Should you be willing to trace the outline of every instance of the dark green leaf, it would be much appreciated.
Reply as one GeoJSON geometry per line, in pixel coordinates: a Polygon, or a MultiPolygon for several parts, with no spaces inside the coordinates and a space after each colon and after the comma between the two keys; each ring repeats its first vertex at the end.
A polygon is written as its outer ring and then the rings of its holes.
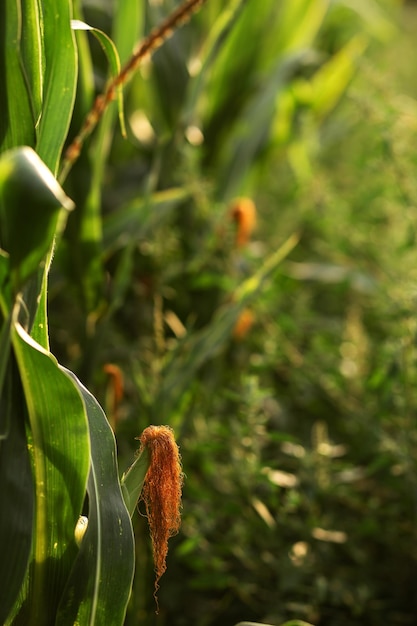
{"type": "Polygon", "coordinates": [[[58,611],[57,624],[109,624],[116,626],[123,624],[134,572],[134,550],[133,533],[129,514],[124,503],[118,476],[115,441],[110,427],[103,411],[95,399],[73,374],[69,372],[76,384],[83,398],[88,418],[91,446],[91,467],[88,483],[88,526],[58,611]]]}
{"type": "Polygon", "coordinates": [[[0,560],[0,623],[4,624],[9,613],[14,605],[25,575],[31,551],[33,524],[34,487],[25,431],[26,408],[24,403],[22,390],[15,366],[10,359],[4,389],[0,396],[0,410],[1,420],[8,423],[7,439],[0,441],[0,552],[2,556],[0,560]]]}
{"type": "MultiPolygon", "coordinates": [[[[10,334],[13,315],[13,311],[11,309],[5,320],[1,329],[0,336],[0,400],[2,399],[3,387],[9,363],[10,349],[11,339],[10,334]]],[[[10,419],[9,411],[2,410],[0,414],[0,440],[8,435],[10,419]]]]}
{"type": "MultiPolygon", "coordinates": [[[[0,4],[0,139],[0,153],[17,145],[35,145],[35,132],[31,98],[28,88],[28,84],[23,71],[20,45],[21,41],[21,25],[20,4],[14,0],[3,0],[0,4]]],[[[36,28],[36,24],[28,25],[27,34],[33,33],[32,27],[36,28]]]]}

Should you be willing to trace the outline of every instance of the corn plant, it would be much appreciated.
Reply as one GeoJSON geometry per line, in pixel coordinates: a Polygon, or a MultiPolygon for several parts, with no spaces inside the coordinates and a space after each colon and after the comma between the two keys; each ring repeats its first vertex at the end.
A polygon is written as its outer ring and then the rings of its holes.
{"type": "MultiPolygon", "coordinates": [[[[125,132],[123,88],[141,62],[202,5],[204,0],[186,0],[135,48],[136,40],[144,34],[145,2],[118,0],[111,35],[84,22],[81,2],[74,0],[3,0],[0,9],[1,41],[0,52],[0,417],[0,624],[123,624],[135,566],[131,519],[139,497],[144,499],[151,528],[157,580],[164,573],[167,538],[177,531],[181,470],[170,431],[143,431],[140,454],[120,479],[114,437],[101,406],[74,373],[61,366],[49,348],[47,275],[56,252],[77,288],[76,298],[85,320],[85,373],[92,353],[88,331],[102,312],[104,273],[101,245],[108,256],[120,249],[123,232],[128,237],[115,278],[115,298],[106,311],[108,319],[121,304],[127,289],[126,267],[131,267],[135,238],[146,226],[146,211],[170,210],[196,194],[191,184],[175,188],[171,171],[155,190],[150,176],[141,187],[141,194],[110,216],[103,229],[100,198],[111,139],[119,117],[122,136],[125,132]],[[97,98],[87,32],[98,40],[110,69],[110,78],[97,98]],[[158,443],[161,434],[170,444],[170,464],[164,468],[158,443]],[[151,485],[165,485],[160,501],[151,485]]],[[[181,112],[182,123],[193,129],[203,125],[207,139],[201,167],[220,171],[213,195],[227,203],[235,194],[253,189],[257,174],[251,168],[259,151],[291,145],[290,160],[299,178],[308,174],[308,154],[302,153],[306,146],[291,142],[292,127],[297,123],[298,108],[308,107],[315,119],[321,120],[336,105],[353,72],[355,61],[367,43],[364,37],[353,37],[336,55],[320,65],[309,83],[299,77],[310,59],[304,52],[312,43],[332,3],[309,0],[287,0],[277,12],[275,0],[261,3],[233,0],[226,4],[215,0],[209,3],[212,29],[198,58],[200,68],[178,105],[178,83],[169,91],[158,113],[162,126],[175,136],[175,103],[181,112]],[[227,113],[237,69],[244,78],[235,122],[227,113]],[[259,48],[256,32],[263,32],[265,43],[259,48]],[[213,97],[204,98],[208,88],[213,97]]],[[[155,413],[172,415],[196,372],[229,340],[242,313],[282,261],[298,243],[299,234],[290,232],[278,248],[227,296],[226,305],[217,309],[210,325],[179,342],[165,360],[156,394],[149,399],[155,413]]],[[[150,117],[156,101],[145,89],[145,109],[150,117]]],[[[159,73],[168,83],[169,73],[159,73]]]]}
{"type": "MultiPolygon", "coordinates": [[[[61,366],[50,352],[47,309],[47,277],[54,249],[63,231],[68,213],[75,207],[58,182],[58,173],[64,163],[61,181],[78,154],[71,148],[63,161],[62,152],[73,116],[78,72],[77,55],[81,52],[73,34],[76,29],[90,29],[82,22],[71,22],[73,5],[68,0],[35,2],[4,2],[1,8],[2,34],[0,198],[0,347],[0,538],[2,559],[0,569],[0,622],[6,624],[122,624],[130,594],[134,568],[134,545],[131,519],[139,497],[144,498],[151,529],[157,579],[164,573],[167,538],[178,529],[181,474],[178,453],[171,430],[151,427],[142,433],[140,454],[120,479],[113,433],[98,402],[73,373],[61,366]]],[[[114,45],[104,33],[93,29],[107,54],[117,78],[102,99],[98,99],[73,145],[80,146],[113,96],[145,54],[158,45],[200,2],[187,2],[146,41],[122,71],[114,45]]]]}

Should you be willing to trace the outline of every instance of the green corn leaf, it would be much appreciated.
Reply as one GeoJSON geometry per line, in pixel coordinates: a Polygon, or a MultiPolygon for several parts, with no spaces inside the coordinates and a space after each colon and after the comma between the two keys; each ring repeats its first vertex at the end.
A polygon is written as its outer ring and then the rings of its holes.
{"type": "Polygon", "coordinates": [[[201,69],[204,73],[206,63],[211,65],[207,89],[211,96],[204,103],[207,117],[216,120],[219,113],[227,114],[228,99],[232,96],[236,79],[240,81],[243,92],[247,92],[254,66],[254,59],[259,59],[259,55],[263,53],[265,45],[259,46],[259,39],[264,44],[263,26],[266,20],[271,26],[272,12],[277,13],[275,0],[266,0],[261,3],[255,3],[245,0],[230,2],[227,11],[222,11],[215,23],[211,36],[214,37],[217,30],[219,38],[212,52],[209,48],[209,58],[201,58],[204,64],[201,69]]]}
{"type": "Polygon", "coordinates": [[[22,33],[21,42],[22,67],[29,90],[29,94],[31,102],[34,128],[38,125],[42,110],[43,91],[44,61],[41,17],[39,0],[21,0],[22,23],[21,28],[22,33]]]}
{"type": "MultiPolygon", "coordinates": [[[[22,384],[29,420],[28,443],[31,457],[35,495],[35,521],[33,537],[32,558],[29,569],[29,586],[19,614],[19,622],[27,626],[54,623],[56,611],[77,550],[74,537],[74,530],[83,505],[89,468],[89,447],[88,428],[82,399],[72,380],[61,370],[53,356],[34,341],[17,323],[12,336],[12,343],[22,384]]],[[[14,397],[10,400],[14,409],[20,406],[18,398],[14,397]]],[[[10,419],[18,419],[14,412],[10,419]]]]}
{"type": "Polygon", "coordinates": [[[362,55],[368,44],[368,40],[366,36],[362,35],[358,35],[353,38],[316,73],[312,80],[312,106],[319,118],[323,118],[336,106],[342,95],[346,90],[356,70],[358,58],[362,55]]]}
{"type": "Polygon", "coordinates": [[[225,41],[230,34],[237,19],[245,4],[245,0],[232,0],[219,14],[210,31],[207,41],[206,41],[199,57],[200,64],[200,69],[190,86],[186,104],[187,109],[184,117],[191,123],[197,107],[197,103],[199,98],[204,96],[209,73],[219,54],[225,41]]]}
{"type": "MultiPolygon", "coordinates": [[[[63,259],[72,280],[78,282],[83,305],[87,311],[96,311],[100,304],[104,279],[101,254],[102,238],[101,199],[101,191],[105,162],[111,140],[114,123],[115,110],[113,106],[109,106],[103,115],[96,133],[91,140],[93,147],[90,153],[84,149],[70,179],[82,170],[86,183],[74,189],[74,197],[79,208],[68,234],[68,246],[64,246],[61,251],[63,259]],[[94,160],[89,154],[95,154],[94,160]]],[[[92,70],[88,46],[83,36],[89,31],[97,38],[108,59],[113,76],[120,73],[120,61],[115,44],[105,33],[77,19],[71,22],[72,28],[77,34],[77,38],[80,43],[80,75],[82,82],[79,87],[77,112],[84,116],[91,103],[88,105],[91,95],[91,86],[89,82],[92,70]]],[[[119,119],[122,131],[125,135],[125,126],[122,87],[117,92],[119,119]]],[[[78,17],[81,9],[76,7],[78,17]]],[[[84,123],[81,117],[79,124],[84,123]]],[[[66,177],[64,172],[61,176],[66,177]]]]}
{"type": "Polygon", "coordinates": [[[41,274],[41,280],[36,283],[39,287],[36,294],[36,310],[30,324],[30,336],[45,349],[49,351],[49,339],[47,315],[47,286],[48,274],[47,270],[43,271],[40,270],[39,274],[41,274]]]}
{"type": "Polygon", "coordinates": [[[248,101],[246,106],[242,113],[241,121],[237,130],[225,144],[223,158],[223,172],[219,179],[220,194],[225,197],[232,197],[238,190],[242,180],[259,153],[269,141],[270,131],[274,117],[274,112],[276,105],[277,95],[284,90],[294,75],[302,66],[308,52],[289,56],[284,62],[281,58],[260,83],[259,88],[248,101]]]}
{"type": "Polygon", "coordinates": [[[0,395],[0,419],[8,423],[7,438],[0,442],[0,553],[2,557],[0,561],[0,623],[5,624],[7,618],[17,601],[19,591],[24,580],[31,552],[33,527],[34,489],[29,455],[27,445],[25,430],[26,409],[23,399],[23,395],[15,364],[9,359],[9,366],[5,379],[4,390],[0,395]]]}
{"type": "MultiPolygon", "coordinates": [[[[0,332],[0,401],[1,401],[3,390],[9,364],[11,341],[11,329],[13,316],[12,298],[9,277],[10,279],[9,259],[6,253],[0,250],[0,315],[3,319],[0,332]]],[[[10,412],[3,409],[0,413],[0,441],[8,436],[10,425],[10,412]]]]}
{"type": "MultiPolygon", "coordinates": [[[[299,54],[300,49],[308,50],[327,12],[329,0],[287,0],[278,4],[273,0],[265,0],[261,3],[235,1],[228,3],[228,9],[223,11],[215,23],[210,38],[219,37],[207,54],[203,49],[201,74],[205,73],[207,62],[210,66],[209,80],[205,89],[210,93],[210,98],[206,99],[202,90],[203,101],[198,104],[208,122],[208,130],[215,134],[228,135],[239,118],[236,114],[236,106],[243,108],[254,92],[254,86],[261,79],[267,86],[277,73],[280,61],[288,57],[293,58],[295,53],[299,54]],[[239,82],[239,104],[235,102],[235,81],[239,82]],[[294,41],[288,40],[294,37],[294,41]]],[[[202,77],[198,76],[193,89],[197,86],[202,77]]],[[[207,132],[207,141],[214,141],[207,132]]]]}
{"type": "Polygon", "coordinates": [[[77,54],[74,35],[70,25],[70,20],[72,16],[72,4],[70,0],[45,0],[41,3],[43,20],[42,22],[45,60],[45,70],[43,94],[43,106],[36,147],[37,152],[56,177],[63,145],[66,139],[74,105],[77,77],[77,54]]]}
{"type": "Polygon", "coordinates": [[[71,372],[66,371],[75,383],[83,399],[88,419],[91,447],[91,467],[88,482],[88,526],[58,611],[56,624],[80,624],[84,626],[96,624],[110,624],[114,626],[122,626],[131,589],[134,569],[134,549],[133,532],[129,514],[124,503],[117,471],[116,452],[114,437],[103,411],[96,400],[71,372]]]}
{"type": "Polygon", "coordinates": [[[330,0],[290,0],[284,3],[282,12],[280,16],[280,36],[282,48],[287,52],[298,50],[309,47],[312,45],[323,22],[330,5],[330,0]]]}
{"type": "MultiPolygon", "coordinates": [[[[80,129],[86,115],[91,108],[94,100],[95,87],[94,76],[94,71],[88,39],[87,32],[82,30],[76,30],[75,32],[78,55],[78,66],[77,89],[76,99],[72,123],[74,128],[78,131],[80,129]]],[[[74,16],[82,20],[82,12],[79,2],[74,1],[74,16]]]]}
{"type": "MultiPolygon", "coordinates": [[[[0,153],[17,145],[35,145],[35,135],[32,100],[28,82],[28,77],[25,73],[22,62],[21,40],[22,36],[22,23],[21,4],[15,0],[3,0],[0,4],[0,140],[0,153]]],[[[37,25],[33,22],[25,30],[25,35],[35,40],[36,36],[33,32],[37,25]]]]}
{"type": "MultiPolygon", "coordinates": [[[[91,139],[91,147],[89,152],[84,150],[72,174],[82,171],[84,179],[87,175],[88,184],[76,190],[77,195],[76,199],[78,210],[77,215],[72,223],[77,225],[71,232],[75,234],[62,252],[67,271],[81,287],[82,305],[89,311],[97,311],[101,303],[104,274],[102,264],[102,238],[101,191],[105,165],[111,143],[115,125],[116,107],[109,106],[100,121],[98,129],[91,139]]],[[[140,3],[122,0],[117,5],[114,16],[112,38],[115,48],[101,36],[102,43],[106,48],[115,69],[119,62],[116,50],[119,51],[120,58],[124,61],[130,56],[138,35],[142,21],[143,8],[140,3]]],[[[80,51],[81,76],[83,77],[83,88],[80,93],[86,101],[86,70],[89,63],[85,53],[85,44],[80,51]]],[[[123,107],[120,100],[119,113],[123,129],[123,107]]],[[[77,30],[77,35],[86,34],[84,30],[77,30]]],[[[76,15],[80,18],[80,12],[77,7],[76,15]]]]}
{"type": "Polygon", "coordinates": [[[397,31],[397,24],[386,10],[384,3],[380,3],[374,0],[368,0],[364,2],[361,0],[349,0],[348,5],[350,9],[357,12],[357,13],[362,19],[367,32],[372,36],[384,42],[388,42],[397,31]]]}
{"type": "Polygon", "coordinates": [[[0,247],[9,255],[12,283],[16,292],[20,290],[30,277],[35,274],[51,248],[56,234],[63,228],[66,211],[72,208],[72,204],[46,166],[31,148],[24,147],[11,150],[1,156],[0,163],[0,247]]]}
{"type": "Polygon", "coordinates": [[[112,26],[112,38],[116,46],[122,63],[126,63],[130,57],[135,45],[143,35],[146,10],[146,3],[134,2],[131,0],[119,0],[117,4],[117,10],[114,11],[112,26]]]}
{"type": "Polygon", "coordinates": [[[123,475],[121,481],[121,487],[125,503],[131,517],[132,517],[137,505],[143,486],[143,485],[150,461],[148,452],[145,448],[137,457],[133,463],[123,475]]]}
{"type": "MultiPolygon", "coordinates": [[[[0,334],[0,399],[1,399],[9,362],[11,339],[10,334],[12,322],[13,311],[10,311],[2,327],[0,334]]],[[[2,411],[0,414],[0,440],[7,437],[10,423],[10,415],[9,411],[2,411]]]]}

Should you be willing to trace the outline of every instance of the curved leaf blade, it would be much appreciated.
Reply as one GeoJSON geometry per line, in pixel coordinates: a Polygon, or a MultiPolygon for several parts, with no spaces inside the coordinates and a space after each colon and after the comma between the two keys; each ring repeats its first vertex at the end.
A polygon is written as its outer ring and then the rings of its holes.
{"type": "Polygon", "coordinates": [[[16,324],[12,338],[12,342],[22,383],[29,419],[29,448],[32,458],[33,476],[35,487],[35,521],[28,593],[19,616],[20,622],[28,626],[54,623],[56,611],[76,554],[74,530],[84,502],[89,463],[89,447],[88,428],[82,399],[71,379],[61,370],[53,356],[33,341],[20,325],[16,324]]]}
{"type": "Polygon", "coordinates": [[[84,626],[96,624],[110,624],[118,626],[123,624],[132,583],[134,570],[134,541],[130,517],[123,500],[117,469],[115,440],[103,410],[92,395],[71,372],[66,370],[77,386],[85,404],[89,424],[91,448],[91,467],[87,486],[89,500],[88,527],[59,608],[57,624],[71,624],[78,623],[84,626]]]}
{"type": "MultiPolygon", "coordinates": [[[[80,20],[71,20],[71,26],[73,30],[83,30],[90,31],[95,36],[103,50],[108,60],[113,77],[117,76],[120,72],[121,65],[116,46],[108,35],[99,29],[91,26],[80,20]]],[[[119,118],[122,134],[125,138],[127,136],[124,116],[123,95],[122,87],[120,86],[117,90],[117,95],[119,114],[119,118]]]]}
{"type": "Polygon", "coordinates": [[[12,149],[1,156],[0,163],[0,247],[9,254],[12,282],[16,292],[20,290],[27,280],[38,271],[39,266],[52,246],[56,233],[62,229],[65,218],[65,209],[70,210],[73,206],[71,201],[65,194],[47,167],[30,147],[12,149]]]}

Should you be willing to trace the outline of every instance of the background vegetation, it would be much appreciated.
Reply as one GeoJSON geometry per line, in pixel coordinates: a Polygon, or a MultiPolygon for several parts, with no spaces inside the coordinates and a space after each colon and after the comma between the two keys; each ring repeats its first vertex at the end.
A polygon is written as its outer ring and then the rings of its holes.
{"type": "MultiPolygon", "coordinates": [[[[415,519],[417,485],[415,417],[417,402],[415,291],[417,88],[415,68],[407,62],[416,52],[411,29],[417,22],[415,6],[389,1],[261,0],[211,0],[142,68],[126,91],[127,140],[120,135],[116,107],[108,112],[63,186],[77,207],[56,250],[49,281],[49,317],[52,352],[100,399],[116,435],[121,467],[126,467],[135,447],[135,438],[148,424],[169,424],[177,432],[185,474],[182,532],[171,543],[168,569],[161,581],[159,617],[154,616],[152,567],[147,526],[139,515],[135,520],[137,558],[142,574],[135,583],[125,624],[224,626],[247,620],[278,624],[297,617],[317,625],[414,625],[417,610],[413,578],[417,564],[415,519]],[[257,228],[244,243],[236,241],[242,225],[234,209],[239,197],[251,198],[257,206],[257,228]],[[144,582],[142,565],[148,566],[149,578],[144,582]]],[[[111,36],[124,62],[136,41],[175,6],[171,1],[84,3],[75,6],[76,15],[111,36]]],[[[72,135],[79,129],[94,92],[104,87],[108,63],[98,43],[79,32],[80,75],[72,135]]]]}

